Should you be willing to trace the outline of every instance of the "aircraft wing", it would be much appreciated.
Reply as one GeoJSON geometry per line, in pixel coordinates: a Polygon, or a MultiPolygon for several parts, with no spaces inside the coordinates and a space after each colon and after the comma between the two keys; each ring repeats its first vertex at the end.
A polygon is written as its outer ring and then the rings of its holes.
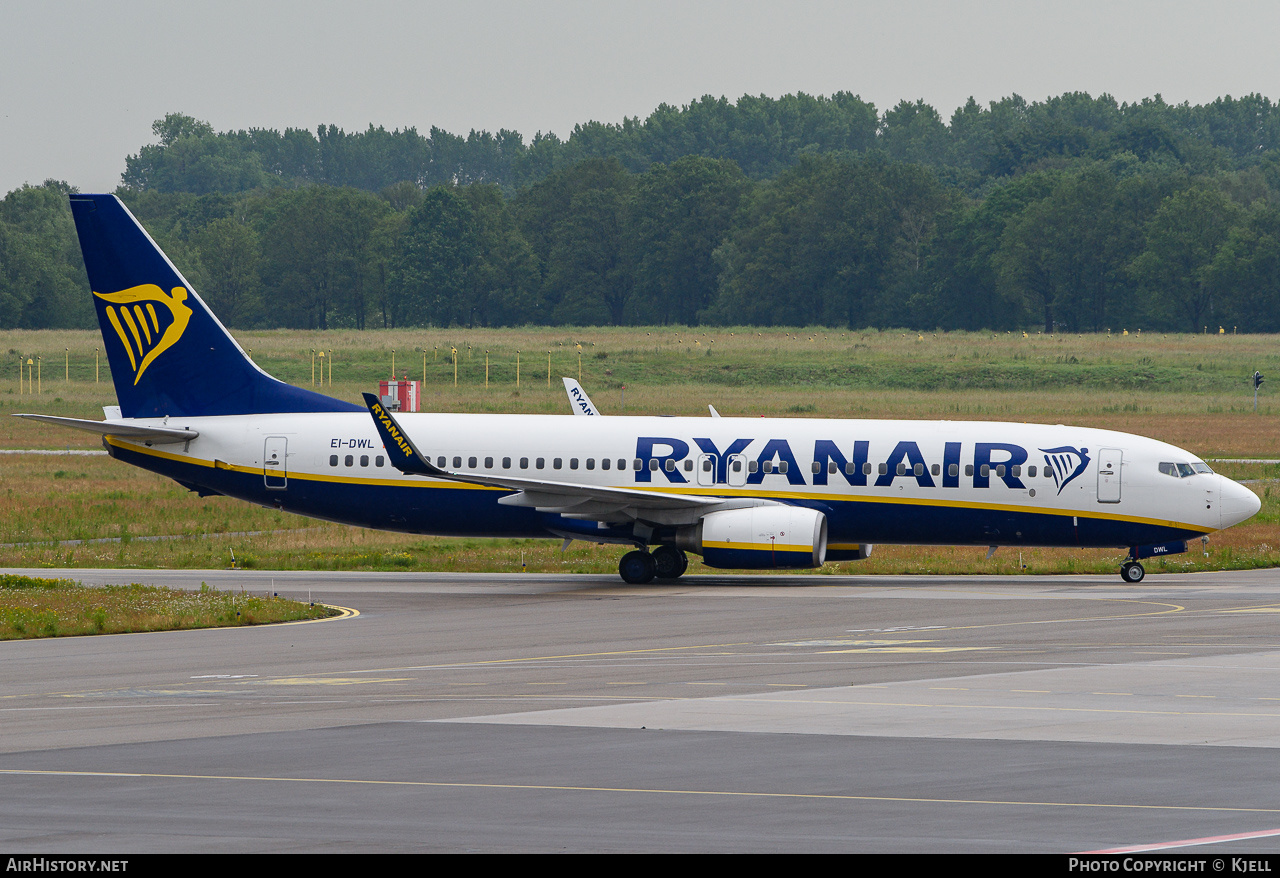
{"type": "Polygon", "coordinates": [[[151,426],[108,421],[98,421],[34,414],[22,413],[14,416],[105,435],[131,439],[140,439],[153,444],[170,444],[184,442],[198,437],[198,431],[187,429],[151,426]]]}
{"type": "Polygon", "coordinates": [[[569,377],[561,377],[575,415],[596,416],[600,414],[579,382],[569,377]]]}
{"type": "Polygon", "coordinates": [[[511,490],[520,493],[498,499],[501,505],[530,506],[540,510],[589,517],[619,513],[637,518],[647,511],[706,511],[724,504],[722,499],[644,490],[552,481],[500,474],[445,470],[434,465],[420,453],[412,441],[374,394],[364,393],[364,398],[393,466],[405,473],[511,490]]]}

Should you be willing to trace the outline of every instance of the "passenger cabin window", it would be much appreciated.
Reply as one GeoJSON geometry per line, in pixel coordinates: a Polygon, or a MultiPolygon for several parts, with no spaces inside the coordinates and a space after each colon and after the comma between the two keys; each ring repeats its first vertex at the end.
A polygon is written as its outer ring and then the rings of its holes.
{"type": "Polygon", "coordinates": [[[948,467],[948,477],[958,477],[959,473],[959,465],[955,463],[951,463],[948,467]]]}
{"type": "Polygon", "coordinates": [[[611,459],[606,458],[601,460],[601,468],[604,470],[610,470],[611,459]]]}
{"type": "Polygon", "coordinates": [[[477,466],[477,458],[473,456],[468,458],[468,469],[475,469],[477,466]]]}
{"type": "Polygon", "coordinates": [[[462,466],[462,458],[459,456],[455,456],[453,459],[453,467],[456,469],[460,469],[462,466]]]}
{"type": "Polygon", "coordinates": [[[368,455],[362,455],[360,459],[360,465],[363,467],[367,467],[369,464],[369,459],[368,455]]]}
{"type": "Polygon", "coordinates": [[[385,463],[385,459],[383,455],[377,455],[375,459],[375,467],[383,467],[385,463]]]}
{"type": "Polygon", "coordinates": [[[545,468],[545,459],[540,457],[536,459],[535,464],[535,469],[541,469],[545,468]]]}
{"type": "Polygon", "coordinates": [[[332,467],[338,466],[339,460],[339,455],[331,455],[329,460],[332,467]]]}
{"type": "Polygon", "coordinates": [[[587,458],[586,461],[586,470],[595,470],[595,458],[587,458]]]}
{"type": "Polygon", "coordinates": [[[350,467],[354,466],[354,457],[351,455],[346,455],[344,460],[345,466],[350,467]]]}
{"type": "Polygon", "coordinates": [[[502,460],[502,465],[504,469],[510,469],[512,460],[510,457],[504,457],[502,460]]]}
{"type": "Polygon", "coordinates": [[[529,463],[529,459],[526,457],[521,457],[519,465],[521,469],[528,469],[529,463]]]}
{"type": "Polygon", "coordinates": [[[553,468],[558,470],[562,468],[563,464],[563,459],[559,458],[555,458],[553,461],[553,468]]]}

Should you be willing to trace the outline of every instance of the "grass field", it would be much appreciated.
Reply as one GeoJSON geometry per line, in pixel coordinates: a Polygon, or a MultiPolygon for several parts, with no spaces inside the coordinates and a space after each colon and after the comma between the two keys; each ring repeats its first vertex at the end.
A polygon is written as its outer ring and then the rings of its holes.
{"type": "MultiPolygon", "coordinates": [[[[291,383],[312,387],[313,351],[325,350],[325,391],[354,402],[392,370],[422,380],[425,360],[424,411],[570,413],[558,376],[579,377],[603,413],[705,415],[708,402],[726,416],[911,418],[1066,423],[1123,430],[1171,442],[1206,458],[1280,458],[1280,406],[1271,401],[1280,376],[1280,339],[1271,336],[1114,334],[1075,336],[808,330],[560,329],[235,333],[265,370],[291,383]],[[1269,376],[1254,414],[1250,377],[1256,369],[1269,376]],[[456,388],[451,350],[459,348],[456,388]]],[[[231,562],[269,568],[613,572],[621,548],[574,544],[564,554],[550,541],[447,540],[374,532],[317,522],[219,497],[199,498],[172,482],[97,456],[0,454],[0,566],[227,567],[231,562]]],[[[104,359],[95,384],[94,349],[102,344],[97,332],[0,332],[0,349],[9,365],[0,371],[0,414],[26,411],[95,419],[115,399],[104,359]],[[18,361],[39,356],[38,394],[28,393],[26,371],[19,386],[18,361]]],[[[1273,498],[1280,467],[1217,463],[1218,471],[1249,481],[1265,504],[1253,521],[1212,537],[1206,549],[1148,564],[1149,570],[1280,565],[1280,494],[1273,498]]],[[[879,547],[869,561],[827,566],[826,572],[1013,572],[1020,569],[1018,550],[1003,549],[988,561],[982,548],[879,547]]],[[[95,436],[0,416],[0,449],[100,449],[95,436]]],[[[1120,552],[1023,549],[1020,563],[1032,572],[1115,571],[1120,552]]]]}
{"type": "Polygon", "coordinates": [[[87,588],[73,581],[0,574],[0,640],[156,631],[216,627],[231,627],[317,619],[337,615],[340,611],[321,605],[311,605],[268,595],[220,591],[203,586],[199,593],[139,585],[87,588]]]}

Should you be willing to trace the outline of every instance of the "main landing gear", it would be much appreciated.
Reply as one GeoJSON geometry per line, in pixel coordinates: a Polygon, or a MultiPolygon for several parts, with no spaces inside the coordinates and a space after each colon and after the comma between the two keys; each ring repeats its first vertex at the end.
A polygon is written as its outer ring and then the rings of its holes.
{"type": "Polygon", "coordinates": [[[623,580],[630,584],[644,584],[654,579],[671,580],[679,578],[687,569],[688,561],[686,554],[682,550],[670,545],[661,545],[651,553],[645,550],[637,550],[629,552],[622,557],[619,564],[619,573],[623,580]]]}
{"type": "Polygon", "coordinates": [[[1142,564],[1136,561],[1127,561],[1122,564],[1120,572],[1123,579],[1129,583],[1137,583],[1142,581],[1145,575],[1145,570],[1142,564]]]}

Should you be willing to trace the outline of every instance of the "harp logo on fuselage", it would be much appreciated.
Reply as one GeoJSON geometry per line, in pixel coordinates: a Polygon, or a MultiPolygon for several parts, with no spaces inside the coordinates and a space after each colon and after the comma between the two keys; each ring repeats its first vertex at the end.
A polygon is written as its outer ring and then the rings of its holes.
{"type": "Polygon", "coordinates": [[[193,310],[185,304],[188,293],[184,287],[174,287],[170,294],[153,284],[143,284],[113,293],[104,294],[95,292],[94,296],[102,301],[106,318],[114,330],[125,350],[134,373],[136,386],[148,367],[163,353],[179,341],[189,322],[193,310]]]}
{"type": "Polygon", "coordinates": [[[1051,470],[1060,495],[1067,484],[1071,482],[1085,471],[1091,459],[1088,454],[1088,448],[1077,448],[1070,446],[1061,446],[1056,448],[1044,449],[1039,449],[1044,455],[1045,463],[1051,470]]]}

